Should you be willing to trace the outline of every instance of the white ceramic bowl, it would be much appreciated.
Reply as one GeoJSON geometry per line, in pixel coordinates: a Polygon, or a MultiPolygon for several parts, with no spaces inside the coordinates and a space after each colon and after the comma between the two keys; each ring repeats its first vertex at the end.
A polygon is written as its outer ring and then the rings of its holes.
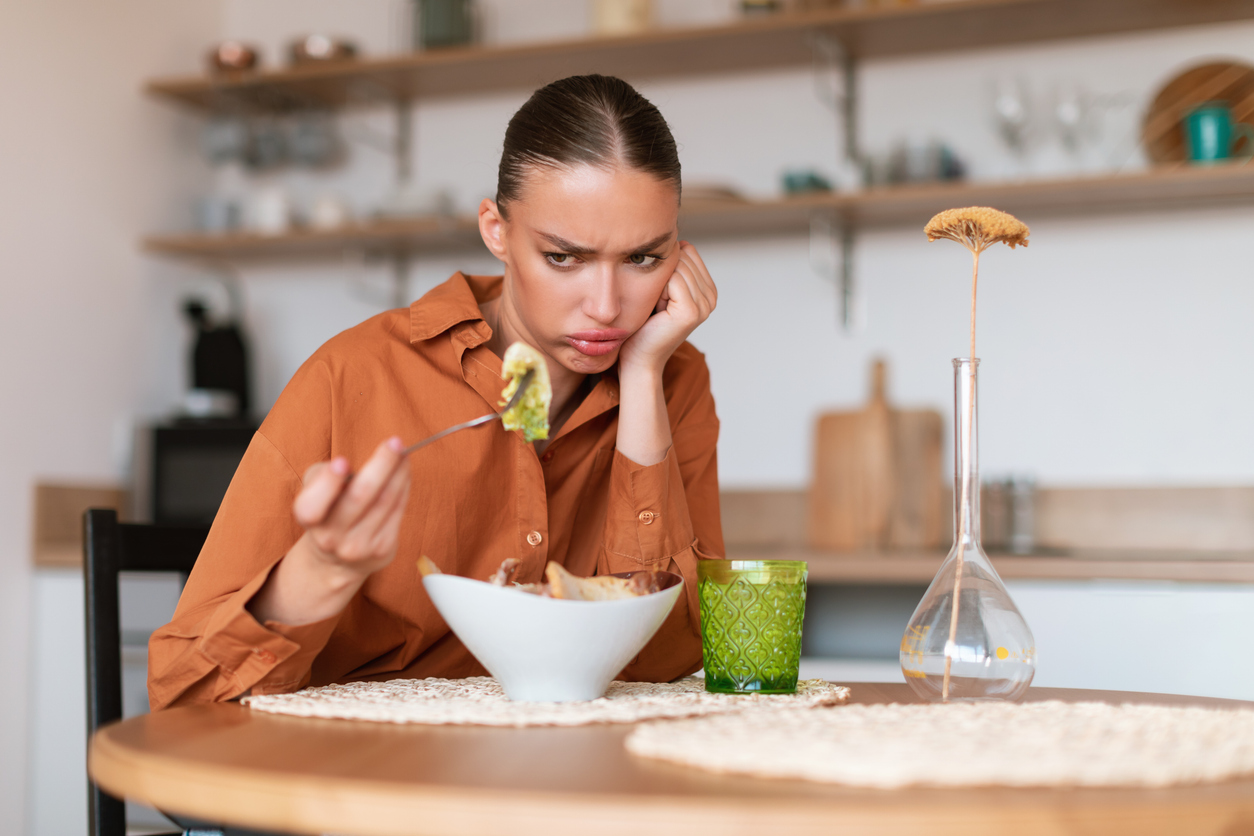
{"type": "Polygon", "coordinates": [[[660,580],[668,586],[656,593],[632,599],[595,602],[551,599],[458,576],[445,574],[425,576],[423,584],[440,614],[466,647],[500,683],[510,699],[515,701],[554,702],[589,700],[603,696],[613,678],[637,655],[666,619],[682,590],[683,580],[677,574],[662,572],[660,580]]]}

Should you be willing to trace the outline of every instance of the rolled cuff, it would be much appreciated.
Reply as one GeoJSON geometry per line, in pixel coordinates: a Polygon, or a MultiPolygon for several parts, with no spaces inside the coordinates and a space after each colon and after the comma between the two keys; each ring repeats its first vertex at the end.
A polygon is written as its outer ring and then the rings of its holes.
{"type": "Polygon", "coordinates": [[[228,699],[248,693],[256,694],[283,693],[297,690],[308,682],[313,661],[325,646],[339,621],[340,614],[310,624],[293,626],[271,621],[260,623],[245,607],[264,585],[277,563],[277,561],[216,607],[196,650],[220,670],[220,684],[232,692],[216,694],[216,699],[228,699]]]}
{"type": "Polygon", "coordinates": [[[691,548],[695,540],[678,459],[672,444],[663,461],[653,465],[639,465],[615,449],[611,470],[605,546],[607,553],[645,565],[665,562],[691,548]]]}

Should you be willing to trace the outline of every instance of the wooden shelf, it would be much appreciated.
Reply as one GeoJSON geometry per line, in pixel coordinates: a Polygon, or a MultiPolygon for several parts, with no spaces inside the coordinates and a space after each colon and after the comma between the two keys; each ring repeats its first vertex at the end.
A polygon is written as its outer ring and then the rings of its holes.
{"type": "MultiPolygon", "coordinates": [[[[1092,553],[1068,556],[1040,556],[990,555],[996,570],[1004,580],[1163,580],[1187,582],[1219,582],[1254,583],[1254,553],[1189,553],[1185,552],[1143,553],[1092,553]]],[[[816,583],[929,584],[945,556],[944,552],[841,553],[821,552],[803,548],[764,549],[742,548],[728,549],[728,558],[746,560],[803,560],[808,562],[809,580],[816,583]]]]}
{"type": "Polygon", "coordinates": [[[856,228],[868,228],[917,225],[921,228],[934,213],[957,206],[990,205],[1021,216],[1029,224],[1036,218],[1065,214],[1092,214],[1254,204],[1254,165],[1229,164],[1209,167],[1181,166],[1158,168],[1138,173],[1013,182],[951,183],[889,187],[848,194],[818,195],[776,201],[705,203],[686,204],[682,219],[684,234],[740,235],[758,233],[797,232],[807,230],[812,214],[823,211],[856,228]]]}
{"type": "Polygon", "coordinates": [[[1135,173],[1003,183],[946,184],[892,188],[846,197],[841,208],[843,216],[858,227],[889,226],[906,223],[923,225],[936,212],[956,206],[990,205],[1030,219],[1049,216],[1097,214],[1118,212],[1172,210],[1210,206],[1237,205],[1254,202],[1254,166],[1231,164],[1209,167],[1181,165],[1135,173]]]}
{"type": "Polygon", "coordinates": [[[571,74],[597,72],[637,79],[755,71],[777,67],[808,65],[812,60],[811,40],[816,33],[838,40],[854,58],[886,57],[1223,22],[1254,18],[1254,0],[948,0],[918,4],[834,9],[745,20],[724,26],[658,30],[637,36],[592,38],[516,46],[481,46],[424,52],[335,64],[214,77],[200,76],[154,80],[147,85],[149,93],[200,109],[223,112],[276,111],[314,107],[322,108],[509,90],[526,90],[571,74]]]}
{"type": "Polygon", "coordinates": [[[205,260],[257,260],[323,256],[348,251],[358,251],[386,253],[464,251],[482,246],[476,219],[471,217],[416,217],[407,219],[383,220],[345,226],[330,230],[297,229],[281,234],[269,235],[247,232],[220,234],[191,233],[148,237],[143,241],[146,251],[169,256],[205,260]]]}
{"type": "MultiPolygon", "coordinates": [[[[820,194],[783,200],[751,202],[715,201],[686,203],[681,218],[682,234],[699,238],[806,232],[812,216],[820,212],[857,228],[923,225],[934,213],[953,206],[990,205],[1016,214],[1030,224],[1037,218],[1050,216],[1254,204],[1254,165],[1227,165],[1210,167],[1173,167],[1136,174],[1012,183],[960,183],[896,187],[842,195],[820,194]]],[[[323,255],[339,251],[404,252],[464,251],[482,246],[474,217],[432,217],[370,222],[329,231],[299,230],[271,237],[246,232],[224,235],[190,234],[149,237],[144,244],[150,252],[186,258],[231,260],[323,255]]]]}

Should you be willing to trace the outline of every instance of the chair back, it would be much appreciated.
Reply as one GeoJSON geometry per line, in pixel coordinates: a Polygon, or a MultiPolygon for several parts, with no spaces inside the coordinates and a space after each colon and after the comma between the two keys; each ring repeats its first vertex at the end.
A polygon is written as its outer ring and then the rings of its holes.
{"type": "MultiPolygon", "coordinates": [[[[87,723],[88,740],[99,727],[122,718],[122,671],[118,576],[122,571],[178,572],[187,577],[207,537],[208,526],[162,526],[118,522],[117,511],[110,509],[90,509],[84,513],[84,555],[86,654],[87,723]]],[[[91,836],[126,836],[125,809],[123,802],[102,792],[93,782],[89,782],[89,823],[91,836]]]]}

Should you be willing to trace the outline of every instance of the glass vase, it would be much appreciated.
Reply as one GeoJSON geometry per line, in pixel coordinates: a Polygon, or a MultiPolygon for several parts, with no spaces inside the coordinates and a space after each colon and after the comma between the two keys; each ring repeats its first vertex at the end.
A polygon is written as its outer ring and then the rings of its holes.
{"type": "Polygon", "coordinates": [[[956,541],[917,607],[901,640],[900,661],[906,681],[919,696],[929,701],[1018,700],[1026,693],[1035,673],[1035,650],[1033,636],[981,545],[977,417],[978,359],[973,370],[970,359],[954,359],[955,413],[954,428],[955,472],[954,495],[956,541]]]}

